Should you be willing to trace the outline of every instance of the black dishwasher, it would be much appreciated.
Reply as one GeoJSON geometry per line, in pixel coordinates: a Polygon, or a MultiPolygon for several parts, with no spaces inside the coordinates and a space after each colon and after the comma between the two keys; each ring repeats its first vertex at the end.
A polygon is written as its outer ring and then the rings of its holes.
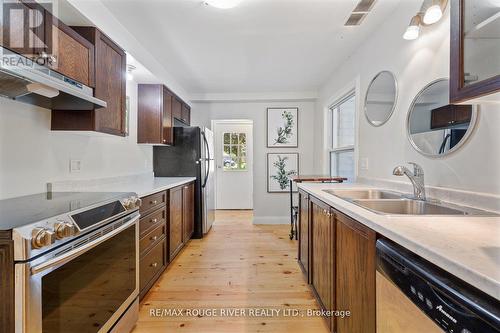
{"type": "Polygon", "coordinates": [[[376,247],[377,255],[377,333],[391,333],[400,330],[404,327],[404,332],[418,332],[441,331],[453,333],[500,333],[500,302],[494,298],[486,294],[389,240],[382,239],[377,241],[376,247]],[[399,298],[394,294],[401,294],[399,298]],[[399,320],[403,322],[393,323],[399,320]]]}

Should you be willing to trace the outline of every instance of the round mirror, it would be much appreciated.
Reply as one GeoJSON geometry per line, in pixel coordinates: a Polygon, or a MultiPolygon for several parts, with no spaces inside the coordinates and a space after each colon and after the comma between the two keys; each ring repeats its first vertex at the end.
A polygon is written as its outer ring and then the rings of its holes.
{"type": "Polygon", "coordinates": [[[368,87],[365,99],[365,115],[370,124],[377,127],[386,123],[391,116],[395,108],[397,97],[397,84],[396,79],[392,72],[386,71],[382,71],[375,76],[368,87]]]}
{"type": "Polygon", "coordinates": [[[477,117],[477,109],[471,105],[453,105],[449,103],[449,79],[439,79],[429,84],[420,91],[413,101],[408,114],[407,123],[408,138],[415,149],[424,155],[431,157],[441,157],[449,154],[460,148],[471,134],[475,125],[477,117]]]}

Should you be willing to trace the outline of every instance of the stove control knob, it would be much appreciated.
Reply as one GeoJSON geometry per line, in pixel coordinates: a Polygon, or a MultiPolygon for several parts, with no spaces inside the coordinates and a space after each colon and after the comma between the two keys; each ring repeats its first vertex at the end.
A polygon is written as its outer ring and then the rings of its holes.
{"type": "Polygon", "coordinates": [[[62,239],[74,235],[75,231],[75,228],[73,224],[68,222],[56,222],[54,226],[55,237],[58,239],[62,239]]]}
{"type": "Polygon", "coordinates": [[[129,210],[134,208],[134,204],[132,200],[129,198],[125,199],[122,202],[123,205],[126,210],[129,210]]]}
{"type": "Polygon", "coordinates": [[[32,232],[32,237],[31,241],[33,248],[37,249],[42,247],[49,246],[55,242],[55,233],[45,228],[35,228],[32,232]]]}

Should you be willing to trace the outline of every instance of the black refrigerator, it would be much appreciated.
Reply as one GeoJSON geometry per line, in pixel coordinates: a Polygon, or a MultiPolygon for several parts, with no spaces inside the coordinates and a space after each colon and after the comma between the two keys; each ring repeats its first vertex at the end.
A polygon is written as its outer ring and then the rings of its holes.
{"type": "Polygon", "coordinates": [[[214,169],[215,171],[213,141],[213,132],[206,128],[194,127],[174,127],[174,145],[170,146],[155,146],[153,149],[153,163],[154,173],[156,177],[196,177],[195,186],[195,208],[194,217],[195,219],[194,238],[202,238],[204,234],[208,233],[213,223],[215,215],[214,169]]]}

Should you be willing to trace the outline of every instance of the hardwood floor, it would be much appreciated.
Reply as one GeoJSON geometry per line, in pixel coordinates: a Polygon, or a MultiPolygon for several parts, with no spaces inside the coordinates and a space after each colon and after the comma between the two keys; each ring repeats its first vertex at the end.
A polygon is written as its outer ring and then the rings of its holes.
{"type": "Polygon", "coordinates": [[[322,317],[307,316],[307,310],[319,308],[297,264],[297,243],[288,239],[289,226],[283,225],[253,225],[251,211],[218,211],[216,217],[216,222],[206,238],[202,240],[192,240],[172,263],[141,303],[139,320],[133,333],[196,332],[246,332],[313,332],[318,333],[329,331],[322,317]],[[230,309],[244,309],[247,315],[241,316],[222,315],[221,311],[230,309]],[[216,317],[194,313],[198,309],[215,309],[216,317]],[[271,309],[280,311],[278,315],[268,316],[257,312],[271,309]],[[299,317],[284,316],[284,311],[288,311],[298,309],[299,317]],[[183,310],[183,316],[177,316],[173,313],[168,313],[168,309],[183,310]],[[152,316],[150,311],[156,311],[160,316],[152,316]],[[186,314],[188,309],[193,309],[191,315],[186,314]]]}

